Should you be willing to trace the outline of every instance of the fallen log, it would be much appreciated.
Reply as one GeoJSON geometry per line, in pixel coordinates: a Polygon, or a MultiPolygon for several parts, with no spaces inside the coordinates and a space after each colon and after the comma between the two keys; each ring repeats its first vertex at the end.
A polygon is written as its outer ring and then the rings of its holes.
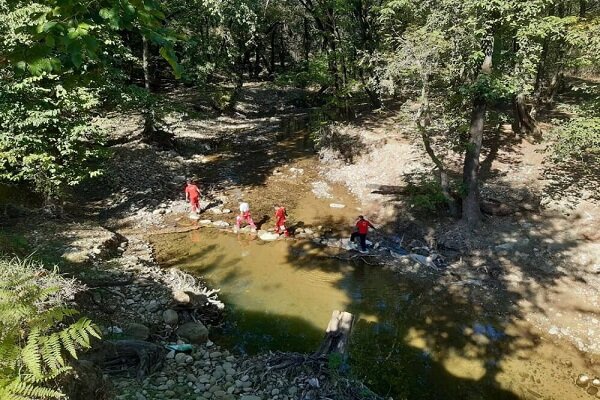
{"type": "Polygon", "coordinates": [[[326,356],[332,353],[339,353],[344,359],[347,357],[349,340],[354,321],[354,317],[351,313],[334,310],[326,330],[325,336],[318,350],[313,354],[318,357],[326,356]]]}

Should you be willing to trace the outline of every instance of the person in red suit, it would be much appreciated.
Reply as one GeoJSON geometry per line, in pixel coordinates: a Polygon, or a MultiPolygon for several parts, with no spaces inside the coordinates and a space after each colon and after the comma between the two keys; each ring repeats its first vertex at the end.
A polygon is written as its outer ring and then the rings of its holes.
{"type": "Polygon", "coordinates": [[[356,222],[356,226],[357,230],[351,234],[350,241],[353,243],[357,236],[360,238],[360,242],[361,248],[360,253],[367,253],[366,242],[366,238],[370,227],[371,228],[376,229],[371,223],[371,222],[365,219],[361,214],[356,222]]]}
{"type": "Polygon", "coordinates": [[[283,233],[285,237],[289,237],[289,233],[285,225],[287,215],[285,207],[279,205],[275,205],[275,233],[279,234],[283,233]]]}
{"type": "Polygon", "coordinates": [[[186,201],[190,203],[193,213],[199,213],[200,209],[200,197],[201,193],[199,188],[194,180],[188,178],[187,183],[185,190],[186,201]]]}

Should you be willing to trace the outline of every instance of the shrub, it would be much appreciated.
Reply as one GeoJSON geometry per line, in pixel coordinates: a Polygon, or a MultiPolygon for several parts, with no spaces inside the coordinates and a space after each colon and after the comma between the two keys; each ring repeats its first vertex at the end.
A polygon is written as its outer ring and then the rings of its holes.
{"type": "Polygon", "coordinates": [[[44,399],[64,397],[57,383],[57,379],[71,369],[68,363],[69,356],[77,359],[77,350],[89,348],[91,336],[99,338],[99,333],[89,319],[81,318],[75,322],[70,322],[78,312],[65,306],[66,299],[72,295],[76,289],[73,282],[63,278],[54,271],[48,271],[38,264],[30,261],[0,259],[0,399],[7,400],[44,399]]]}
{"type": "Polygon", "coordinates": [[[556,160],[561,161],[569,160],[592,161],[600,159],[600,117],[577,117],[568,121],[561,125],[553,131],[553,138],[556,142],[551,146],[556,160]]]}

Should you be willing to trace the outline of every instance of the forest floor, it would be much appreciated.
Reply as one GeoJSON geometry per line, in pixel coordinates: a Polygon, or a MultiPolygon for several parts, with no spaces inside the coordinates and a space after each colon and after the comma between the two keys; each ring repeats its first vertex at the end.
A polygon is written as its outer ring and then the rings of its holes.
{"type": "MultiPolygon", "coordinates": [[[[169,104],[176,104],[164,119],[169,130],[174,133],[175,149],[163,151],[140,141],[141,116],[113,114],[98,121],[110,134],[112,156],[108,159],[106,177],[80,190],[77,204],[66,205],[62,219],[22,219],[13,229],[22,233],[36,248],[61,247],[62,256],[74,263],[106,264],[103,260],[135,270],[145,266],[158,275],[148,238],[152,234],[197,228],[182,197],[185,177],[198,176],[204,197],[204,224],[226,229],[233,224],[240,199],[250,203],[255,218],[269,228],[274,203],[283,202],[290,215],[290,223],[303,238],[324,242],[347,236],[357,213],[365,214],[380,230],[371,236],[382,248],[375,252],[384,264],[406,278],[431,281],[431,296],[452,296],[459,304],[478,304],[478,310],[496,314],[506,321],[505,330],[515,337],[506,350],[518,355],[541,342],[559,343],[579,355],[576,361],[559,358],[547,362],[570,363],[572,374],[547,384],[545,393],[560,393],[565,382],[581,373],[600,375],[600,240],[600,197],[596,179],[572,169],[560,169],[550,163],[545,141],[539,144],[514,134],[506,125],[488,135],[483,164],[483,196],[508,205],[513,212],[503,216],[486,216],[483,225],[472,231],[435,209],[426,211],[403,188],[432,174],[432,166],[417,137],[412,134],[411,124],[400,112],[362,113],[351,122],[335,124],[335,133],[353,146],[322,148],[316,154],[309,129],[314,110],[307,107],[303,91],[281,89],[263,84],[247,84],[232,116],[216,115],[201,95],[178,89],[165,94],[169,104]],[[433,266],[426,267],[393,252],[398,244],[409,250],[422,246],[428,254],[441,254],[448,265],[441,272],[433,266]],[[322,210],[327,202],[346,206],[338,211],[322,210]]],[[[311,390],[309,383],[281,388],[275,383],[253,388],[242,375],[223,373],[223,378],[231,374],[233,384],[211,391],[209,398],[225,398],[242,393],[276,399],[297,398],[296,391],[311,390]]],[[[143,323],[160,326],[164,304],[150,305],[149,292],[117,294],[108,290],[92,299],[97,304],[133,300],[135,312],[152,314],[143,323]]],[[[231,365],[230,355],[205,349],[194,355],[201,364],[213,357],[231,365]]],[[[118,309],[111,314],[110,325],[126,324],[133,316],[118,309]]],[[[215,369],[206,363],[198,366],[206,369],[209,381],[215,369]]],[[[452,159],[449,166],[458,173],[460,160],[452,159]]],[[[160,375],[164,394],[169,376],[160,375]]],[[[180,392],[156,398],[183,398],[180,392]]]]}

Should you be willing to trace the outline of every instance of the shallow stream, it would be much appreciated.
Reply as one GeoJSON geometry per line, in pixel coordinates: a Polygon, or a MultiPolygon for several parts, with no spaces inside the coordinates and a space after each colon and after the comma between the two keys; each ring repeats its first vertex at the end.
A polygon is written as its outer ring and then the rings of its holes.
{"type": "Polygon", "coordinates": [[[166,266],[178,266],[206,279],[212,287],[221,288],[221,296],[228,307],[225,328],[213,334],[214,340],[238,352],[250,354],[268,350],[311,352],[318,347],[332,311],[336,309],[352,312],[357,318],[351,345],[350,364],[353,372],[381,394],[396,399],[511,399],[515,398],[584,399],[592,398],[572,383],[574,365],[581,365],[579,358],[572,350],[555,346],[529,334],[528,328],[514,322],[508,307],[490,300],[490,304],[472,304],[461,295],[472,289],[460,288],[455,291],[437,286],[434,280],[408,281],[376,266],[339,261],[334,250],[319,247],[308,241],[283,240],[265,243],[248,234],[225,234],[212,229],[203,229],[185,233],[155,236],[153,240],[159,261],[166,266]]]}

